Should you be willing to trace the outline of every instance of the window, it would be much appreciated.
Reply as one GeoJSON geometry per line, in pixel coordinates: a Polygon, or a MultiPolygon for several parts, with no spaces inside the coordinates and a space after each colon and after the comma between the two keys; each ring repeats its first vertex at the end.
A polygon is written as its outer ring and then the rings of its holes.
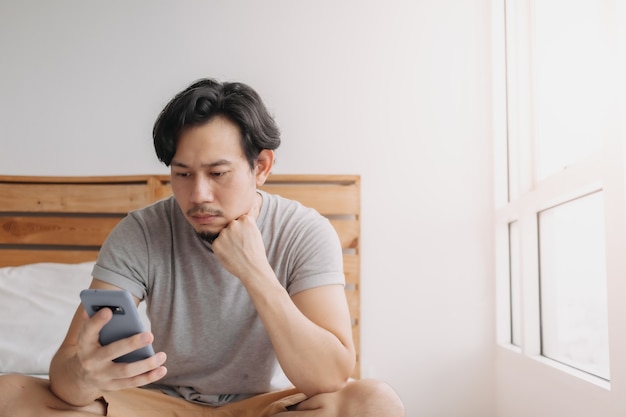
{"type": "Polygon", "coordinates": [[[609,360],[605,252],[604,205],[602,192],[596,192],[542,211],[538,214],[541,339],[541,353],[546,357],[605,379],[609,380],[609,360]]]}
{"type": "Polygon", "coordinates": [[[576,375],[594,378],[600,383],[610,380],[610,331],[608,288],[626,275],[626,270],[616,255],[624,239],[624,230],[613,226],[624,224],[624,155],[616,89],[617,29],[615,3],[609,0],[503,0],[502,55],[493,55],[503,63],[493,73],[503,87],[495,90],[496,216],[496,251],[498,343],[524,356],[535,358],[576,375]]]}

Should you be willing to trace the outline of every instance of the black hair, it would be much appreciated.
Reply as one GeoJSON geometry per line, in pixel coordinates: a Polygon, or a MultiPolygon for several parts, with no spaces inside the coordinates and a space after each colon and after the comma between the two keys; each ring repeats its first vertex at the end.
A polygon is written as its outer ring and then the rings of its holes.
{"type": "Polygon", "coordinates": [[[251,169],[253,169],[259,154],[264,149],[273,150],[277,149],[281,142],[279,130],[273,118],[269,113],[258,93],[246,84],[237,82],[219,82],[213,79],[200,79],[176,95],[165,107],[159,115],[154,125],[153,132],[154,145],[157,156],[160,161],[169,166],[175,154],[178,140],[180,136],[186,129],[202,125],[210,121],[217,116],[225,117],[239,127],[241,135],[241,145],[251,169]]]}

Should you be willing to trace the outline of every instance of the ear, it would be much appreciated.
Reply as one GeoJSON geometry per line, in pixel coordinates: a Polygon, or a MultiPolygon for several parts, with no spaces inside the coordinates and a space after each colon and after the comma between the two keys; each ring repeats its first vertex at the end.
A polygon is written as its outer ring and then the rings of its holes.
{"type": "Polygon", "coordinates": [[[256,161],[255,172],[256,179],[256,183],[257,187],[262,186],[265,182],[267,178],[270,174],[274,163],[274,151],[266,149],[263,149],[259,154],[256,161]]]}

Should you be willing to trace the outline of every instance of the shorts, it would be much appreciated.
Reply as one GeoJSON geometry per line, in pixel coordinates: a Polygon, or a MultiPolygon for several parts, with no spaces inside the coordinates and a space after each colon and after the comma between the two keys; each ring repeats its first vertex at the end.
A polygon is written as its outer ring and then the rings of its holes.
{"type": "Polygon", "coordinates": [[[132,388],[105,394],[103,399],[107,406],[107,417],[268,417],[284,411],[288,411],[288,407],[304,401],[307,397],[294,388],[285,390],[262,394],[243,400],[217,407],[193,403],[181,398],[171,396],[158,390],[132,388]]]}

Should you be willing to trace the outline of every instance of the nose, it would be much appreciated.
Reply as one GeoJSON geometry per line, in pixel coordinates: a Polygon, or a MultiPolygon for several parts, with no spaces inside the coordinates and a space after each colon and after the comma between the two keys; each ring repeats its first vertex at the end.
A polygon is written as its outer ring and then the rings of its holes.
{"type": "Polygon", "coordinates": [[[209,179],[203,176],[197,176],[194,181],[193,186],[191,192],[191,202],[195,204],[200,204],[210,202],[212,202],[214,198],[213,189],[211,182],[209,179]]]}

